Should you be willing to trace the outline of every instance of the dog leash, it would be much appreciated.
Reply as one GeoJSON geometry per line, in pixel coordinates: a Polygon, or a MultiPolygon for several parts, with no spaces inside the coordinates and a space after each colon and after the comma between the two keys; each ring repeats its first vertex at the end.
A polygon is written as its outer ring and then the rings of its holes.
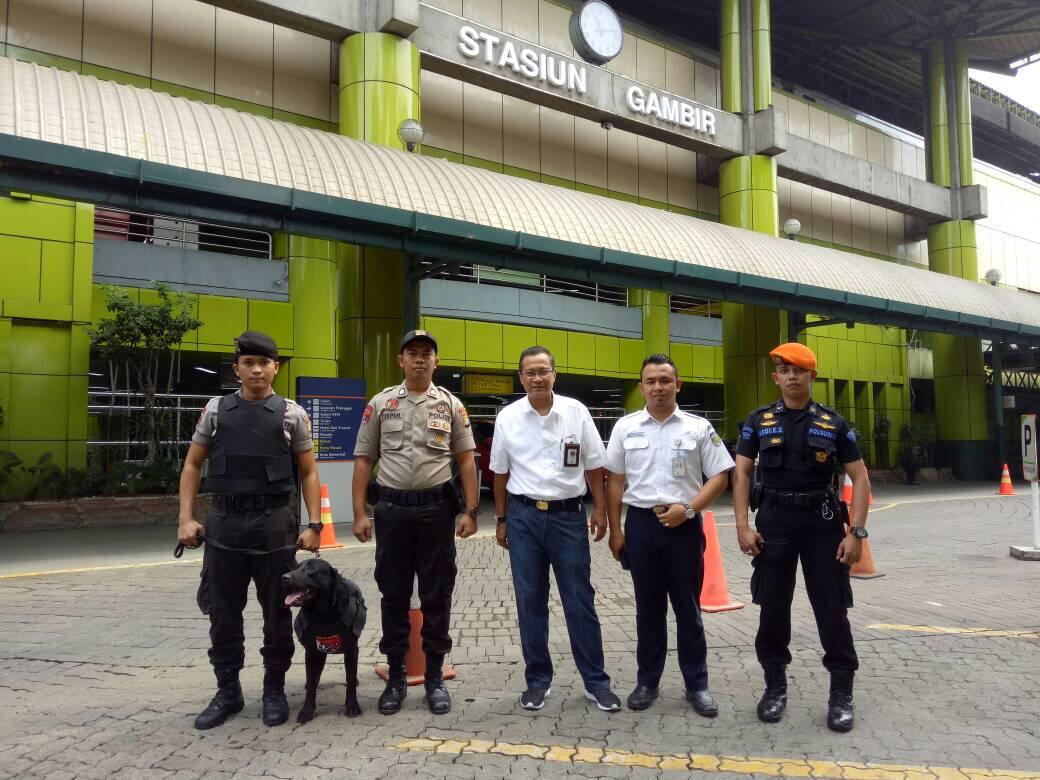
{"type": "MultiPolygon", "coordinates": [[[[237,548],[229,546],[203,536],[198,536],[199,544],[190,549],[195,549],[199,546],[204,543],[226,551],[255,556],[264,556],[291,550],[302,549],[299,542],[273,549],[264,551],[245,548],[237,548]]],[[[186,547],[183,543],[178,543],[174,551],[174,557],[178,559],[181,558],[186,547]]],[[[321,557],[319,551],[313,551],[316,557],[321,557]]]]}

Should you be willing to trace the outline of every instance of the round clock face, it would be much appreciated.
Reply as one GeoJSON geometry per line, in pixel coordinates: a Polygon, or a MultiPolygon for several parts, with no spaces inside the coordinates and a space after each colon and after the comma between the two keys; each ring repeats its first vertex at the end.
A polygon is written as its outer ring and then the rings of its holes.
{"type": "Polygon", "coordinates": [[[623,43],[623,31],[620,21],[610,6],[599,0],[590,0],[574,13],[571,25],[572,41],[578,53],[586,60],[595,64],[603,64],[614,58],[620,53],[623,43]]]}

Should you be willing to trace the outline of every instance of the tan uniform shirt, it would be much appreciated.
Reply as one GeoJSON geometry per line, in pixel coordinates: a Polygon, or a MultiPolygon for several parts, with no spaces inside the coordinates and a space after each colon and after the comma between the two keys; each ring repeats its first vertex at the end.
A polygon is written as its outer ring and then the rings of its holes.
{"type": "Polygon", "coordinates": [[[403,383],[383,390],[375,396],[365,408],[355,447],[355,456],[368,457],[379,462],[377,483],[385,487],[401,490],[421,490],[441,485],[450,479],[453,454],[476,449],[468,414],[460,400],[443,388],[433,385],[424,393],[411,395],[403,383]]]}
{"type": "MultiPolygon", "coordinates": [[[[283,429],[287,442],[293,455],[313,448],[311,423],[305,410],[293,400],[286,399],[286,407],[283,419],[283,429]]],[[[198,421],[192,438],[193,442],[208,448],[212,446],[218,423],[218,408],[221,397],[214,397],[208,401],[198,421]]],[[[252,403],[261,404],[266,402],[266,398],[259,401],[248,401],[242,397],[240,391],[235,391],[243,403],[248,404],[252,403]]]]}

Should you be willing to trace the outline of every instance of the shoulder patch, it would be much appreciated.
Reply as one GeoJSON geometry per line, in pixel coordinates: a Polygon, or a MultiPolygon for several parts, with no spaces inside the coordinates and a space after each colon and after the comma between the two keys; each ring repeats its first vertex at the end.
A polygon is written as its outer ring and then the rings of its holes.
{"type": "Polygon", "coordinates": [[[710,437],[711,442],[715,447],[719,447],[723,444],[717,433],[713,432],[710,437]]]}
{"type": "Polygon", "coordinates": [[[362,422],[363,425],[369,423],[374,411],[374,408],[372,404],[368,404],[365,408],[363,413],[362,422]]]}
{"type": "Polygon", "coordinates": [[[471,425],[468,413],[465,407],[460,403],[458,411],[463,421],[464,427],[468,428],[472,426],[471,425]]]}
{"type": "Polygon", "coordinates": [[[753,435],[753,430],[750,426],[744,425],[741,432],[741,438],[744,440],[750,440],[753,435]]]}
{"type": "Polygon", "coordinates": [[[851,442],[855,443],[856,441],[856,436],[854,432],[855,431],[849,430],[846,435],[847,439],[851,442]]]}

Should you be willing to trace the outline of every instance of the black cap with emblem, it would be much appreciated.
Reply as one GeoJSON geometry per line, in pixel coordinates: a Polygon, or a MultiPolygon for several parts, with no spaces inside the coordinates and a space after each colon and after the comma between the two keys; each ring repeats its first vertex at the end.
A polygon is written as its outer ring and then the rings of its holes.
{"type": "Polygon", "coordinates": [[[432,345],[436,353],[438,349],[437,342],[431,334],[427,331],[418,329],[410,331],[404,335],[401,341],[400,348],[401,353],[411,343],[415,341],[427,341],[432,345]]]}
{"type": "Polygon", "coordinates": [[[258,331],[246,331],[235,339],[235,356],[236,362],[241,355],[263,356],[274,360],[278,360],[277,347],[275,341],[267,335],[258,331]]]}

